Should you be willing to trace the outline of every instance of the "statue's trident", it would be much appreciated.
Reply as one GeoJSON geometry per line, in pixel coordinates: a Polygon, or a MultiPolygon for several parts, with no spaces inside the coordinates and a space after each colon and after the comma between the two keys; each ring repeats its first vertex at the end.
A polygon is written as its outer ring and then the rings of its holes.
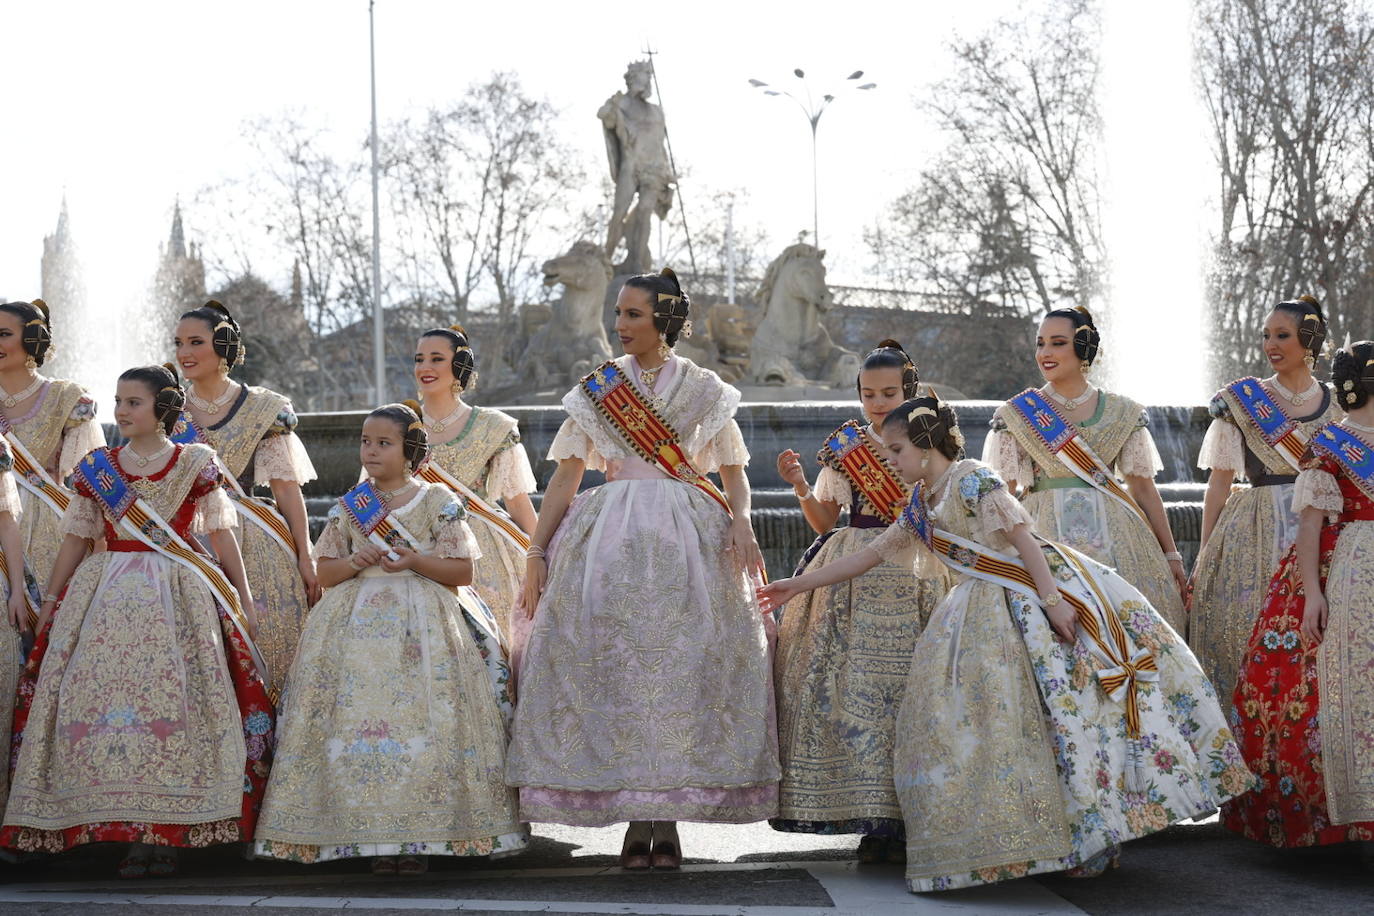
{"type": "Polygon", "coordinates": [[[654,59],[657,53],[647,41],[642,53],[647,56],[652,83],[660,108],[663,112],[664,122],[664,136],[669,159],[669,164],[675,179],[679,208],[681,214],[693,277],[697,276],[697,270],[692,242],[685,211],[685,204],[681,188],[680,174],[676,167],[667,120],[663,95],[657,77],[654,59]]]}

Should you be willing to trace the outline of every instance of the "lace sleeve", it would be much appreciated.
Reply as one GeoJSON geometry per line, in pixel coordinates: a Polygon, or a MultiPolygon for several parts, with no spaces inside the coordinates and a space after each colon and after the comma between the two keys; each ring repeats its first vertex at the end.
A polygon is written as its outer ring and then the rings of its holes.
{"type": "Polygon", "coordinates": [[[303,484],[316,479],[317,473],[301,440],[293,433],[288,433],[264,437],[256,448],[254,455],[254,479],[257,484],[269,484],[271,480],[281,480],[303,484]]]}
{"type": "Polygon", "coordinates": [[[352,553],[349,535],[340,508],[336,503],[328,514],[326,524],[312,551],[315,559],[337,559],[347,557],[352,553]]]}
{"type": "Polygon", "coordinates": [[[78,462],[92,450],[106,445],[103,429],[95,420],[96,403],[88,396],[82,396],[65,423],[62,435],[57,467],[57,476],[59,480],[64,479],[71,474],[78,462]]]}
{"type": "Polygon", "coordinates": [[[486,487],[486,491],[492,499],[502,500],[537,491],[537,484],[524,446],[518,441],[496,453],[490,461],[486,487]]]}
{"type": "Polygon", "coordinates": [[[438,510],[434,555],[442,558],[479,559],[482,555],[472,531],[466,520],[466,515],[457,500],[450,500],[438,510]]]}
{"type": "Polygon", "coordinates": [[[705,445],[694,458],[694,463],[698,471],[704,474],[716,472],[723,466],[733,465],[747,466],[750,456],[738,424],[734,419],[729,419],[721,428],[705,445]]]}
{"type": "Polygon", "coordinates": [[[909,553],[920,541],[915,534],[907,530],[899,524],[892,524],[868,545],[872,549],[876,552],[884,562],[894,562],[905,553],[909,553]]]}
{"type": "Polygon", "coordinates": [[[605,470],[605,461],[586,434],[575,420],[570,417],[564,421],[550,446],[547,456],[550,461],[561,461],[568,458],[581,458],[589,470],[605,470]]]}
{"type": "Polygon", "coordinates": [[[842,473],[828,466],[822,466],[813,489],[813,494],[818,500],[831,502],[843,508],[848,507],[852,500],[852,489],[848,481],[842,473]]]}
{"type": "Polygon", "coordinates": [[[1317,468],[1303,469],[1297,476],[1292,497],[1292,509],[1295,514],[1300,514],[1305,507],[1318,509],[1330,515],[1340,514],[1344,507],[1344,500],[1336,478],[1328,470],[1317,468]]]}
{"type": "Polygon", "coordinates": [[[1228,420],[1214,418],[1209,426],[1201,446],[1197,463],[1199,468],[1206,470],[1230,471],[1240,475],[1245,474],[1243,435],[1238,427],[1228,420]]]}
{"type": "Polygon", "coordinates": [[[103,515],[95,500],[82,494],[78,491],[69,502],[61,520],[61,530],[63,534],[70,534],[83,538],[95,540],[104,536],[103,515]]]}
{"type": "Polygon", "coordinates": [[[1122,475],[1154,478],[1159,471],[1163,470],[1163,463],[1147,425],[1142,422],[1131,434],[1123,446],[1117,461],[1117,469],[1122,475]]]}
{"type": "Polygon", "coordinates": [[[1030,487],[1034,481],[1034,465],[1030,457],[1022,448],[1000,419],[995,417],[988,435],[985,440],[982,460],[991,466],[1005,480],[1014,482],[1024,489],[1030,487]]]}
{"type": "Polygon", "coordinates": [[[197,534],[208,534],[214,531],[236,528],[238,524],[237,512],[223,488],[217,485],[197,500],[195,513],[191,525],[191,532],[197,534]]]}
{"type": "Polygon", "coordinates": [[[1006,489],[1002,488],[986,494],[979,502],[977,512],[981,524],[986,532],[998,531],[1009,532],[1019,524],[1025,524],[1033,528],[1034,522],[1022,504],[1010,495],[1006,489]]]}
{"type": "Polygon", "coordinates": [[[16,483],[12,472],[13,464],[13,457],[8,449],[0,439],[0,512],[8,512],[17,520],[21,514],[21,504],[16,483]]]}

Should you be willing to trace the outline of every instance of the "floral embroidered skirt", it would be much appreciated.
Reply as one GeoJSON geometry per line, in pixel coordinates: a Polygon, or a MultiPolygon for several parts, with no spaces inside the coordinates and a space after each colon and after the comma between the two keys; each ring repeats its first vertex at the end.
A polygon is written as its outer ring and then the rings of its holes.
{"type": "Polygon", "coordinates": [[[274,711],[248,648],[230,619],[193,574],[152,552],[106,552],[86,559],[75,573],[60,607],[38,639],[21,676],[15,713],[13,781],[0,844],[12,850],[55,852],[91,842],[137,842],[169,846],[196,847],[250,840],[268,775],[274,726],[274,711]]]}

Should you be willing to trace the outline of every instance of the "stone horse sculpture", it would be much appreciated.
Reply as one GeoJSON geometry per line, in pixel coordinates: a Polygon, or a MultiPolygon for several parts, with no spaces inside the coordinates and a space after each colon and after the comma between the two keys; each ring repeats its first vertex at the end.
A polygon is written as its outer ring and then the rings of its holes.
{"type": "Polygon", "coordinates": [[[749,379],[755,385],[797,385],[816,384],[837,388],[851,388],[859,370],[858,355],[835,344],[820,318],[834,303],[827,284],[823,259],[825,252],[810,244],[799,243],[790,246],[769,264],[755,300],[762,306],[763,314],[754,335],[750,352],[749,379]]]}
{"type": "Polygon", "coordinates": [[[536,389],[570,386],[613,355],[602,319],[603,305],[612,275],[610,262],[602,247],[590,241],[578,241],[562,256],[548,260],[542,266],[545,286],[564,285],[564,294],[553,307],[551,320],[532,337],[521,359],[521,363],[536,389]]]}

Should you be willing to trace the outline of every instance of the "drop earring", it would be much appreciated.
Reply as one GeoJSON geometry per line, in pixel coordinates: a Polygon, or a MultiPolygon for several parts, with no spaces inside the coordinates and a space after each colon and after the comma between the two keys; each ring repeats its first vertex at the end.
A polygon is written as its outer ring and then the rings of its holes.
{"type": "Polygon", "coordinates": [[[1080,371],[1085,377],[1091,375],[1092,368],[1092,364],[1086,360],[1082,360],[1080,363],[1080,371]]]}
{"type": "Polygon", "coordinates": [[[451,385],[451,392],[454,398],[457,399],[463,390],[463,385],[456,380],[451,385]]]}
{"type": "Polygon", "coordinates": [[[666,333],[660,331],[659,338],[660,342],[658,346],[658,354],[666,361],[672,354],[672,348],[667,344],[666,337],[666,333]]]}
{"type": "Polygon", "coordinates": [[[924,449],[920,463],[920,467],[924,470],[928,467],[930,459],[930,449],[924,449]]]}
{"type": "Polygon", "coordinates": [[[227,376],[230,371],[230,366],[226,358],[220,357],[218,365],[218,371],[221,376],[227,376]]]}
{"type": "Polygon", "coordinates": [[[25,367],[30,370],[34,370],[38,368],[37,360],[31,355],[26,357],[25,363],[25,367]]]}
{"type": "Polygon", "coordinates": [[[1310,352],[1304,356],[1304,362],[1310,372],[1315,369],[1316,358],[1310,352]]]}

